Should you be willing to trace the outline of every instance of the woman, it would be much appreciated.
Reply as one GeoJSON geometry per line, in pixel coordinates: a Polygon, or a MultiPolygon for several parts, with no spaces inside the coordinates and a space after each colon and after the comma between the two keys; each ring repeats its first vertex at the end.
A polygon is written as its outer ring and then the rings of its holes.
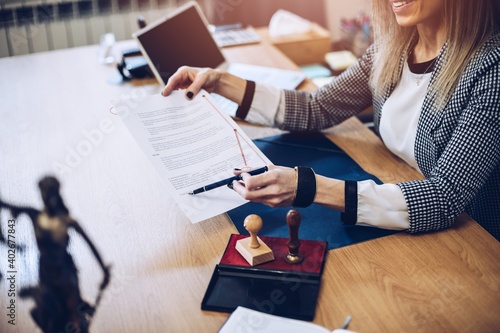
{"type": "Polygon", "coordinates": [[[373,105],[375,127],[388,149],[425,175],[425,180],[378,185],[371,181],[350,182],[323,177],[306,168],[271,167],[269,173],[253,176],[243,173],[243,181],[234,183],[232,188],[244,198],[271,206],[306,206],[312,203],[324,205],[343,212],[344,223],[374,226],[411,232],[442,229],[450,226],[461,212],[466,211],[494,236],[500,240],[500,62],[499,4],[497,0],[373,0],[375,42],[358,62],[328,85],[311,94],[299,91],[280,91],[272,87],[254,84],[217,70],[182,67],[170,78],[162,93],[165,97],[174,89],[186,88],[186,96],[191,99],[201,88],[221,94],[240,104],[237,116],[243,119],[292,131],[324,129],[339,123],[373,105]]]}

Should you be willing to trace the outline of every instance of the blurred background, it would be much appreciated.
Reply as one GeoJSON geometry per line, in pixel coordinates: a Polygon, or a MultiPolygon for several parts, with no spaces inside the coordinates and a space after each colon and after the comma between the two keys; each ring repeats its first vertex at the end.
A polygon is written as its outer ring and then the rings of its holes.
{"type": "MultiPolygon", "coordinates": [[[[147,22],[152,22],[188,1],[186,0],[0,0],[0,57],[6,57],[101,43],[101,36],[112,32],[116,41],[131,39],[132,33],[138,29],[137,18],[142,15],[147,22]]],[[[259,27],[268,26],[271,18],[278,9],[284,9],[316,23],[327,31],[333,49],[352,48],[353,34],[351,22],[361,15],[370,15],[370,0],[199,0],[198,2],[211,24],[216,26],[237,23],[259,27]]]]}

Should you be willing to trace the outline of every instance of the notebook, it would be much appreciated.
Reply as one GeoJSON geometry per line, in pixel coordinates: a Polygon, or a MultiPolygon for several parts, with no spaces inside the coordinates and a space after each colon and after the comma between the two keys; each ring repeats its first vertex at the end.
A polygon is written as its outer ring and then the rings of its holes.
{"type": "MultiPolygon", "coordinates": [[[[299,71],[285,70],[268,67],[231,63],[226,59],[215,41],[208,28],[208,22],[196,1],[191,1],[160,19],[133,33],[133,37],[138,43],[140,48],[156,78],[164,86],[171,75],[180,67],[184,65],[196,67],[206,67],[222,69],[240,77],[257,82],[271,84],[283,89],[294,89],[304,80],[305,75],[299,71]]],[[[234,116],[236,112],[237,105],[221,96],[214,96],[228,114],[234,116]]]]}

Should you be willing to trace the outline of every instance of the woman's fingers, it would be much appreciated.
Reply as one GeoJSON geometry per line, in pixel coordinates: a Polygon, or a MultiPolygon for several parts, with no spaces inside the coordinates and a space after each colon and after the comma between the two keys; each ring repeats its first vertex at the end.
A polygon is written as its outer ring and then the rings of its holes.
{"type": "Polygon", "coordinates": [[[195,76],[191,84],[186,89],[186,97],[191,100],[200,90],[204,88],[209,92],[212,92],[212,88],[214,84],[215,79],[212,74],[212,70],[207,68],[198,71],[195,76]]]}
{"type": "Polygon", "coordinates": [[[168,96],[174,90],[182,89],[187,87],[192,81],[191,75],[192,77],[196,76],[189,73],[195,71],[195,68],[181,67],[169,78],[166,85],[162,91],[162,96],[168,96]]]}
{"type": "Polygon", "coordinates": [[[294,170],[290,168],[278,167],[272,167],[268,172],[258,175],[252,176],[247,173],[242,173],[242,180],[238,182],[233,182],[233,189],[241,196],[245,199],[256,202],[260,202],[272,207],[277,207],[288,206],[293,202],[296,184],[294,184],[294,170]]]}
{"type": "Polygon", "coordinates": [[[201,89],[205,89],[209,92],[213,92],[214,89],[220,76],[217,71],[209,68],[199,68],[183,66],[178,69],[169,79],[166,85],[162,91],[162,96],[168,96],[173,90],[186,89],[186,97],[191,100],[201,89]]]}

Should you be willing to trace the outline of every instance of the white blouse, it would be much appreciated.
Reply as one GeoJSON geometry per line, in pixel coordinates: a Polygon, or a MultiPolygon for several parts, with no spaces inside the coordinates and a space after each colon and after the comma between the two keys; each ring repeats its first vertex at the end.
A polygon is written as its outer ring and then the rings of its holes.
{"type": "Polygon", "coordinates": [[[420,170],[415,160],[414,147],[417,126],[422,106],[430,80],[431,73],[421,74],[416,74],[411,72],[406,62],[405,62],[400,82],[385,103],[382,108],[379,131],[380,135],[386,146],[389,150],[402,159],[415,169],[420,170]]]}
{"type": "MultiPolygon", "coordinates": [[[[400,82],[386,102],[383,107],[380,125],[380,134],[385,144],[393,153],[407,162],[411,166],[420,171],[414,157],[414,146],[417,126],[421,108],[430,79],[431,74],[415,74],[410,71],[407,64],[405,64],[400,82]]],[[[358,181],[358,200],[357,225],[380,227],[385,229],[402,230],[409,228],[408,209],[401,189],[395,184],[376,184],[373,180],[358,181]]],[[[247,121],[268,126],[278,126],[284,122],[285,104],[284,92],[273,86],[262,84],[257,84],[253,101],[249,112],[246,118],[247,121]]]]}

